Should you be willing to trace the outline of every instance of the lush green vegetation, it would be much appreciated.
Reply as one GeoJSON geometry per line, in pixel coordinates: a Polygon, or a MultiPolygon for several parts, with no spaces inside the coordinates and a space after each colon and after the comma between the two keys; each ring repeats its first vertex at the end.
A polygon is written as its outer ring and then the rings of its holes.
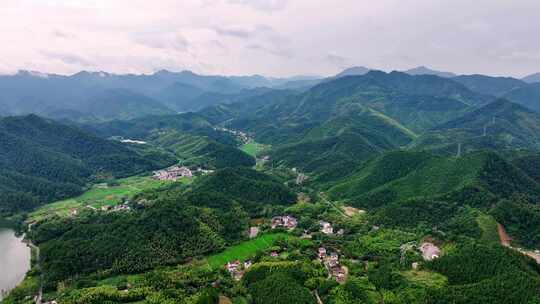
{"type": "Polygon", "coordinates": [[[282,233],[276,233],[272,234],[266,234],[258,237],[252,240],[242,242],[236,245],[230,247],[218,254],[213,255],[207,258],[208,265],[214,269],[219,268],[224,266],[227,262],[237,260],[244,261],[254,256],[257,252],[262,251],[272,246],[275,241],[279,239],[287,238],[289,235],[282,233]]]}
{"type": "Polygon", "coordinates": [[[240,147],[241,150],[250,155],[253,157],[256,157],[260,155],[260,153],[264,151],[264,150],[268,148],[266,146],[261,144],[254,141],[252,141],[250,142],[245,144],[240,147]]]}
{"type": "Polygon", "coordinates": [[[458,144],[460,144],[462,153],[465,152],[485,149],[498,150],[522,148],[529,149],[538,149],[540,142],[540,114],[514,103],[501,99],[487,105],[463,116],[438,126],[431,131],[427,132],[417,139],[411,146],[416,149],[427,149],[436,151],[440,153],[456,155],[458,151],[458,144]]]}
{"type": "Polygon", "coordinates": [[[224,144],[205,136],[190,135],[189,133],[185,133],[174,131],[153,135],[150,140],[154,144],[172,151],[177,157],[181,159],[184,165],[197,166],[211,169],[242,166],[250,167],[255,165],[255,159],[251,156],[243,152],[234,146],[224,144]]]}
{"type": "Polygon", "coordinates": [[[163,187],[172,183],[167,181],[158,181],[148,177],[136,176],[117,180],[113,182],[98,184],[94,185],[91,189],[85,192],[80,196],[48,204],[41,207],[29,214],[27,221],[32,222],[40,221],[47,217],[57,216],[67,216],[74,210],[81,210],[82,207],[92,207],[98,209],[104,206],[114,206],[125,201],[128,201],[138,194],[144,191],[163,187]]]}
{"type": "MultiPolygon", "coordinates": [[[[465,86],[453,80],[429,76],[412,76],[401,73],[371,72],[363,76],[331,79],[303,92],[269,91],[243,102],[219,105],[200,112],[144,118],[84,126],[103,137],[117,136],[148,141],[147,145],[127,146],[85,135],[93,141],[112,145],[112,154],[126,152],[136,159],[126,164],[108,161],[109,150],[101,159],[84,151],[70,158],[74,170],[56,174],[83,190],[91,182],[107,180],[107,184],[96,184],[79,197],[80,190],[64,194],[57,203],[40,207],[26,221],[37,221],[26,231],[29,238],[40,247],[45,299],[66,303],[180,303],[184,304],[223,303],[268,304],[318,302],[335,304],[364,303],[416,304],[435,303],[536,303],[540,289],[540,266],[516,247],[539,248],[540,223],[537,155],[538,115],[507,101],[490,102],[493,98],[470,91],[477,78],[465,86]],[[112,172],[144,172],[138,157],[153,164],[164,163],[173,155],[189,166],[217,169],[188,183],[161,183],[141,176],[118,180],[112,172]],[[295,216],[298,226],[272,228],[271,219],[279,215],[295,216]],[[257,140],[242,147],[229,129],[247,132],[257,140]],[[113,205],[128,200],[129,210],[95,210],[83,206],[113,205]],[[501,247],[497,226],[502,224],[512,239],[512,247],[501,247]],[[253,263],[229,270],[222,266],[231,260],[249,260],[253,263]],[[271,160],[258,162],[257,171],[251,168],[263,147],[271,160]],[[248,239],[248,230],[253,225],[261,231],[258,238],[248,239]],[[352,206],[363,209],[360,216],[343,207],[352,206]],[[437,254],[432,261],[426,247],[437,254]],[[304,180],[296,179],[302,172],[308,177],[304,180]],[[477,135],[486,127],[486,136],[477,135]]],[[[23,285],[8,298],[7,303],[20,303],[37,292],[40,272],[35,266],[23,285]]],[[[172,85],[165,94],[187,88],[200,101],[230,97],[205,94],[186,85],[172,85]]],[[[11,188],[21,178],[12,170],[0,177],[11,188]]],[[[46,149],[47,161],[55,159],[58,150],[46,149]]],[[[505,89],[485,82],[481,90],[505,89]]],[[[22,207],[32,209],[35,201],[20,201],[22,207]]],[[[41,163],[32,163],[27,167],[42,170],[41,163]]],[[[26,143],[42,145],[40,137],[26,143]]],[[[55,140],[56,147],[69,142],[55,140]]],[[[516,82],[497,79],[507,85],[516,82]]],[[[13,219],[25,219],[23,213],[13,219]]]]}
{"type": "Polygon", "coordinates": [[[0,213],[5,213],[25,211],[36,207],[43,203],[75,196],[81,193],[87,182],[116,177],[123,177],[172,164],[175,160],[167,154],[160,153],[156,154],[150,151],[138,151],[132,147],[101,139],[76,129],[31,115],[23,117],[10,117],[0,120],[0,213]]]}
{"type": "Polygon", "coordinates": [[[510,199],[500,201],[492,212],[494,216],[500,223],[504,225],[510,235],[514,236],[517,241],[527,247],[536,248],[540,245],[540,207],[536,201],[531,201],[523,197],[513,197],[510,199]]]}

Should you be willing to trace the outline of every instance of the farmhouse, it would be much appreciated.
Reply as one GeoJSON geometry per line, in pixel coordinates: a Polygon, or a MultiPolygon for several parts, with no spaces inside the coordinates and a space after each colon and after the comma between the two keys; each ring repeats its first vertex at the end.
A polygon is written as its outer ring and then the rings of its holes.
{"type": "Polygon", "coordinates": [[[253,226],[254,227],[250,227],[249,232],[249,238],[251,239],[257,237],[257,236],[259,232],[259,227],[253,226]]]}
{"type": "Polygon", "coordinates": [[[328,222],[324,221],[320,221],[319,223],[321,227],[321,232],[327,235],[330,235],[334,233],[332,225],[328,222]]]}
{"type": "Polygon", "coordinates": [[[283,227],[288,229],[292,229],[296,228],[297,224],[297,219],[291,216],[286,215],[284,216],[277,216],[273,218],[272,217],[271,225],[272,229],[274,229],[278,227],[283,227]]]}
{"type": "Polygon", "coordinates": [[[326,257],[326,248],[322,247],[321,246],[318,250],[318,255],[322,262],[326,257]]]}
{"type": "Polygon", "coordinates": [[[242,263],[238,260],[232,262],[228,262],[225,266],[226,269],[230,274],[232,278],[238,281],[242,278],[245,272],[244,271],[241,266],[242,266],[242,263]]]}
{"type": "Polygon", "coordinates": [[[243,263],[238,260],[232,262],[228,262],[225,266],[226,270],[229,272],[233,279],[237,280],[237,281],[241,280],[241,279],[245,273],[245,269],[246,270],[252,266],[252,261],[248,260],[243,263]]]}
{"type": "Polygon", "coordinates": [[[422,253],[423,259],[427,261],[430,261],[440,257],[440,249],[432,243],[426,242],[421,245],[419,249],[422,253]]]}

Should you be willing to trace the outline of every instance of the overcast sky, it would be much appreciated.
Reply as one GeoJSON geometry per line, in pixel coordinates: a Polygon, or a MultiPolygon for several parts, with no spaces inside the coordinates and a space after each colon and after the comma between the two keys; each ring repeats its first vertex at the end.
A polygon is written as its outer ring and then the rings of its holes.
{"type": "Polygon", "coordinates": [[[306,74],[329,75],[349,66],[360,65],[383,70],[401,70],[420,65],[458,73],[481,73],[499,75],[524,76],[540,70],[540,0],[265,0],[0,0],[0,73],[8,73],[21,69],[67,74],[82,70],[103,71],[118,73],[148,73],[161,69],[177,71],[187,69],[206,74],[260,74],[274,76],[306,74]]]}

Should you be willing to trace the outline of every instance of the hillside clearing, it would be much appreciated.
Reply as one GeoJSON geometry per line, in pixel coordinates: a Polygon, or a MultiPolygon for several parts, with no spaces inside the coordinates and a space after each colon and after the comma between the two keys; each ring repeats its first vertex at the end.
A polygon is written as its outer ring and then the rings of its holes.
{"type": "Polygon", "coordinates": [[[148,177],[136,176],[117,180],[114,185],[99,184],[95,185],[89,190],[77,197],[55,202],[41,207],[29,215],[28,222],[34,222],[42,220],[53,215],[65,216],[69,215],[71,210],[86,206],[90,206],[94,208],[100,208],[106,205],[113,206],[121,202],[122,198],[132,198],[137,194],[145,190],[154,189],[161,187],[170,183],[169,181],[158,181],[148,177]]]}
{"type": "Polygon", "coordinates": [[[245,144],[240,147],[241,150],[250,155],[254,157],[257,157],[260,153],[266,149],[266,146],[262,144],[252,141],[250,142],[245,144]]]}
{"type": "Polygon", "coordinates": [[[224,251],[218,254],[208,257],[207,261],[211,268],[215,269],[221,267],[230,261],[239,260],[245,260],[255,255],[257,251],[266,249],[272,246],[276,240],[283,238],[289,238],[290,236],[284,233],[277,233],[273,234],[266,234],[249,241],[245,241],[241,243],[234,246],[228,248],[224,251]]]}

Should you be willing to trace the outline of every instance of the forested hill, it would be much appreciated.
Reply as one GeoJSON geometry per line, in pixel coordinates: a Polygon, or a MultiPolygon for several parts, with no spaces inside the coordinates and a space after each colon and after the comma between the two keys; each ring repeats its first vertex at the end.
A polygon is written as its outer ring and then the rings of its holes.
{"type": "Polygon", "coordinates": [[[205,110],[199,113],[215,123],[221,123],[231,128],[251,132],[257,141],[274,147],[268,154],[279,164],[297,168],[316,176],[323,182],[329,181],[336,172],[344,172],[370,158],[384,152],[406,146],[424,132],[441,124],[458,118],[491,101],[492,97],[474,92],[456,81],[431,75],[422,75],[414,76],[398,72],[386,73],[379,71],[372,71],[360,76],[349,76],[328,80],[303,93],[267,93],[264,100],[255,99],[249,103],[239,103],[218,106],[205,110]]]}
{"type": "Polygon", "coordinates": [[[170,156],[158,154],[144,155],[131,148],[119,143],[102,139],[72,127],[67,126],[33,115],[17,117],[8,117],[0,120],[0,195],[0,212],[7,212],[21,210],[27,210],[45,202],[73,196],[81,192],[86,183],[92,180],[114,177],[122,177],[169,165],[175,161],[170,156]]]}
{"type": "Polygon", "coordinates": [[[500,99],[461,117],[440,125],[425,133],[412,144],[413,149],[433,150],[444,153],[453,154],[458,153],[458,149],[462,152],[485,149],[499,150],[521,148],[536,150],[540,149],[540,114],[515,103],[500,99]]]}
{"type": "Polygon", "coordinates": [[[215,169],[220,168],[242,166],[255,166],[255,159],[237,148],[240,142],[236,136],[231,133],[214,127],[204,116],[197,113],[188,112],[174,115],[152,116],[123,121],[119,120],[97,124],[88,124],[81,126],[87,130],[105,138],[114,137],[122,137],[147,141],[150,145],[162,148],[175,154],[185,165],[198,166],[215,169]]]}

